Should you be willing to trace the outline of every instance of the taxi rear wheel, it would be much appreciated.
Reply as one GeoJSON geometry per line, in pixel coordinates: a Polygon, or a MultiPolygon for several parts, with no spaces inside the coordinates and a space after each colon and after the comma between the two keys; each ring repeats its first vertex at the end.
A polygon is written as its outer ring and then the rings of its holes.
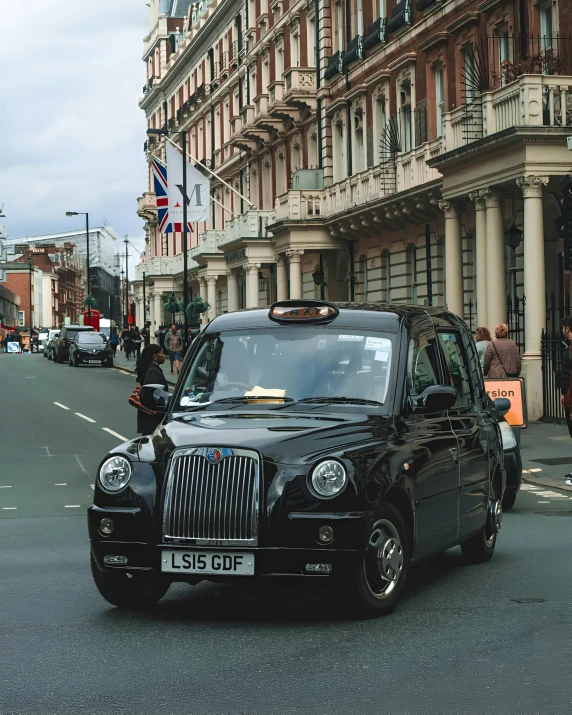
{"type": "Polygon", "coordinates": [[[407,531],[403,518],[395,506],[387,504],[380,509],[371,528],[366,551],[359,566],[354,583],[350,585],[351,596],[360,613],[365,616],[383,615],[391,613],[397,604],[406,583],[409,565],[410,549],[407,531]]]}
{"type": "Polygon", "coordinates": [[[93,578],[98,591],[107,602],[121,609],[128,610],[139,610],[148,608],[158,602],[166,593],[170,587],[170,583],[160,579],[153,575],[145,573],[128,574],[127,572],[104,572],[99,569],[92,554],[90,558],[93,578]]]}
{"type": "Polygon", "coordinates": [[[500,531],[502,523],[502,502],[497,493],[494,483],[491,488],[491,494],[488,504],[486,521],[481,531],[477,534],[461,544],[461,548],[464,558],[470,563],[474,564],[488,562],[492,557],[495,550],[498,532],[500,531]]]}

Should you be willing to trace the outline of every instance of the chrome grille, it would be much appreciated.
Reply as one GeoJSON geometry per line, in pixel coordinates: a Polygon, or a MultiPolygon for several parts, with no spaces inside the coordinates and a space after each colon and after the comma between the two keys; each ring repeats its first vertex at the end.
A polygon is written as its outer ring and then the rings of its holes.
{"type": "Polygon", "coordinates": [[[165,541],[190,541],[203,542],[222,541],[231,544],[257,545],[258,532],[259,463],[258,454],[249,450],[222,448],[218,450],[223,457],[216,463],[211,463],[206,456],[213,452],[213,448],[194,448],[174,452],[168,475],[164,506],[163,533],[165,541]]]}

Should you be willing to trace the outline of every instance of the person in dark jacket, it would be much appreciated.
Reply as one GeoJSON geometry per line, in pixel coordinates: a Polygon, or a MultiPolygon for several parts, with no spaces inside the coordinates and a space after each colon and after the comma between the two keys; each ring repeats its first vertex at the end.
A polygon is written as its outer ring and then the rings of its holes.
{"type": "Polygon", "coordinates": [[[139,359],[141,355],[141,347],[143,339],[141,333],[136,325],[132,334],[132,349],[135,354],[136,358],[139,359]]]}
{"type": "MultiPolygon", "coordinates": [[[[569,389],[572,370],[571,350],[572,334],[572,316],[565,316],[561,322],[561,328],[565,343],[565,348],[563,353],[559,378],[559,386],[561,393],[561,403],[564,407],[564,397],[567,393],[569,389]]],[[[570,436],[572,437],[572,425],[571,408],[564,408],[568,428],[570,436]]]]}
{"type": "MultiPolygon", "coordinates": [[[[168,390],[168,383],[160,367],[165,361],[165,357],[162,346],[153,344],[144,348],[136,365],[136,382],[142,386],[152,384],[159,384],[163,386],[165,390],[168,390]]],[[[139,410],[137,412],[137,432],[144,435],[148,435],[153,433],[162,420],[163,414],[149,415],[139,410]]]]}

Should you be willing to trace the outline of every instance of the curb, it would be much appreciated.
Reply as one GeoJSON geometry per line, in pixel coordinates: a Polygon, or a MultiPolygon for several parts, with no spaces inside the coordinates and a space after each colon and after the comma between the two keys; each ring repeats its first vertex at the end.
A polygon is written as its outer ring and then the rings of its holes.
{"type": "Polygon", "coordinates": [[[552,488],[556,488],[563,491],[572,492],[572,486],[566,485],[562,479],[547,476],[537,477],[528,473],[523,469],[522,481],[530,484],[552,488]]]}

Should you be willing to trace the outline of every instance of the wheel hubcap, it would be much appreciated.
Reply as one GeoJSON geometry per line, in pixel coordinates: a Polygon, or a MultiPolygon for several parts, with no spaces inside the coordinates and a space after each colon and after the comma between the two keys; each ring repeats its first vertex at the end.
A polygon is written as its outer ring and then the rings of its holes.
{"type": "Polygon", "coordinates": [[[374,525],[368,545],[368,549],[364,563],[364,572],[368,589],[374,597],[381,600],[388,598],[395,589],[403,570],[404,562],[404,553],[399,534],[394,524],[388,520],[384,519],[379,521],[374,525]]]}
{"type": "Polygon", "coordinates": [[[493,543],[496,536],[502,527],[502,502],[498,499],[489,499],[489,511],[487,519],[486,536],[486,544],[490,547],[493,543]]]}

